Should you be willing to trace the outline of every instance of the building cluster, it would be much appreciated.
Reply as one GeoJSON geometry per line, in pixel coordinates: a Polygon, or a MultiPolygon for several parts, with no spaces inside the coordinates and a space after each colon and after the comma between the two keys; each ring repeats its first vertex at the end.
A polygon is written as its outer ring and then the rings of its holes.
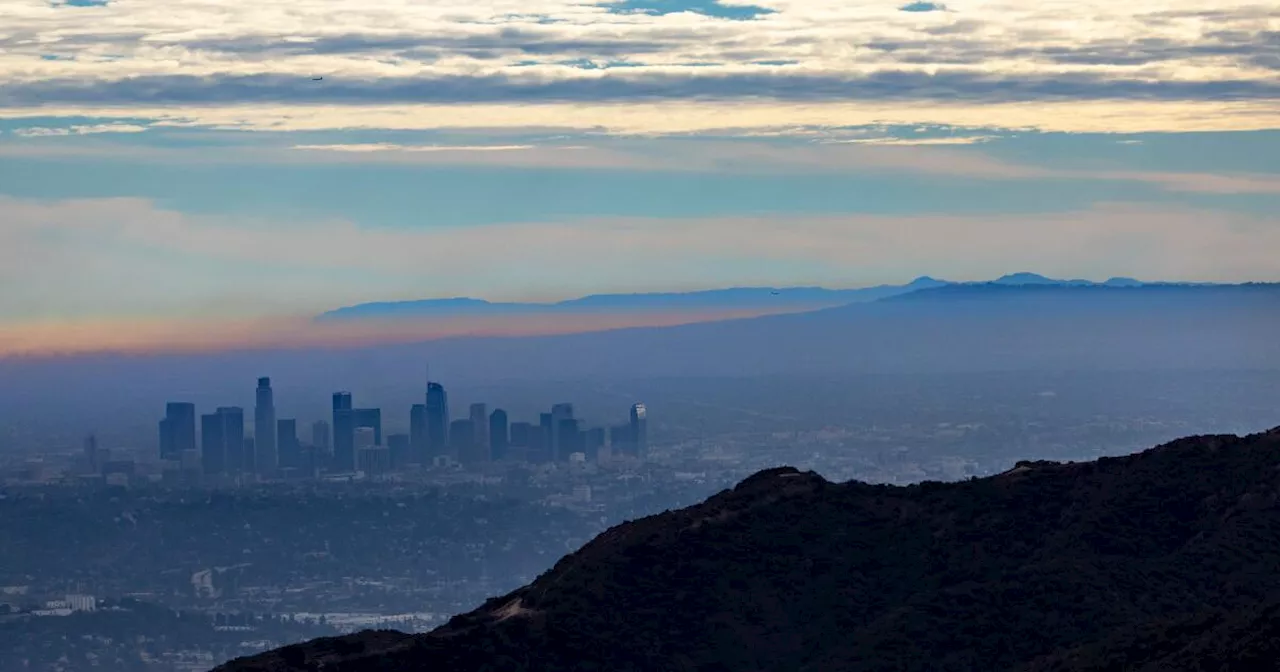
{"type": "MultiPolygon", "coordinates": [[[[259,378],[250,434],[246,430],[245,410],[240,407],[219,407],[212,413],[197,416],[194,403],[170,402],[159,425],[159,458],[175,472],[213,480],[254,475],[271,478],[350,474],[378,475],[413,467],[473,466],[496,461],[539,463],[592,462],[618,455],[644,460],[648,445],[647,413],[644,404],[632,404],[627,421],[612,427],[587,427],[575,415],[572,403],[556,403],[535,422],[512,421],[501,407],[490,411],[485,403],[472,403],[464,417],[451,417],[446,388],[438,382],[428,382],[424,403],[412,405],[408,433],[384,435],[382,411],[378,408],[356,408],[351,393],[343,391],[332,394],[332,419],[312,423],[310,441],[300,440],[297,420],[277,417],[270,378],[259,378]]],[[[92,437],[85,443],[85,458],[98,474],[103,457],[92,437]]]]}

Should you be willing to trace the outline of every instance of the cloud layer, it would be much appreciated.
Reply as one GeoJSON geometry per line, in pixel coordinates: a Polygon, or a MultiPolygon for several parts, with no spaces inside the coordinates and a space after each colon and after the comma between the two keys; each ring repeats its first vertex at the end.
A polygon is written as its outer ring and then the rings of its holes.
{"type": "MultiPolygon", "coordinates": [[[[565,0],[412,3],[408,0],[308,1],[281,6],[238,0],[176,0],[166,3],[120,0],[89,6],[13,0],[0,9],[0,106],[14,111],[53,106],[80,108],[142,107],[192,110],[233,105],[266,109],[338,106],[326,115],[359,118],[359,108],[374,106],[502,106],[516,104],[599,106],[680,103],[720,108],[745,102],[858,110],[930,104],[938,122],[954,107],[996,105],[1012,119],[1019,104],[1127,103],[1168,114],[1186,104],[1237,105],[1280,126],[1280,31],[1268,3],[1233,1],[1205,5],[1183,0],[1009,2],[1005,0],[975,0],[946,4],[807,0],[624,2],[585,3],[565,0]]],[[[1041,115],[1038,124],[1054,126],[1053,115],[1041,115]]],[[[1234,128],[1229,114],[1219,123],[1234,128]]]]}

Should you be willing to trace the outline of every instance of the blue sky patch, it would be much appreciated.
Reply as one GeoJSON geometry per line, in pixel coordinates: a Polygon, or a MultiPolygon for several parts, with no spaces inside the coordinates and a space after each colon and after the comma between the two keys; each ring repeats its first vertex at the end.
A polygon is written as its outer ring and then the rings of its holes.
{"type": "Polygon", "coordinates": [[[900,7],[899,10],[907,12],[923,12],[946,11],[946,6],[940,3],[921,1],[916,1],[900,7]]]}
{"type": "Polygon", "coordinates": [[[718,0],[622,0],[606,4],[611,13],[639,13],[655,15],[663,15],[682,12],[691,12],[713,17],[734,20],[751,20],[763,15],[773,13],[773,11],[763,7],[747,5],[743,6],[730,6],[721,4],[718,0]]]}

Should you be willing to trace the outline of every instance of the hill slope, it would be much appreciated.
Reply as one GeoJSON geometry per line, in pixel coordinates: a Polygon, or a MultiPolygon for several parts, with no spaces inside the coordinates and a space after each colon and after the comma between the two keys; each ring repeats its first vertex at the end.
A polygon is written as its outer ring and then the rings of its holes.
{"type": "Polygon", "coordinates": [[[1087,463],[1024,463],[1000,476],[949,484],[928,483],[907,487],[831,483],[814,474],[783,468],[762,472],[701,504],[622,525],[604,533],[531,584],[420,637],[371,632],[294,646],[218,668],[226,672],[323,669],[327,672],[378,670],[720,670],[749,671],[892,670],[1244,670],[1275,658],[1280,635],[1280,428],[1261,435],[1191,437],[1136,455],[1087,463]]]}

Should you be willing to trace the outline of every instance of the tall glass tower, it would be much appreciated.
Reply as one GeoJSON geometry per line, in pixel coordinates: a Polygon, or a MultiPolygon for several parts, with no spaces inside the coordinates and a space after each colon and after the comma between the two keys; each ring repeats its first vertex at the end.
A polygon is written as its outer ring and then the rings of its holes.
{"type": "Polygon", "coordinates": [[[273,395],[270,378],[261,376],[258,380],[254,413],[254,429],[256,473],[267,474],[274,472],[279,462],[277,439],[277,426],[273,395]]]}

